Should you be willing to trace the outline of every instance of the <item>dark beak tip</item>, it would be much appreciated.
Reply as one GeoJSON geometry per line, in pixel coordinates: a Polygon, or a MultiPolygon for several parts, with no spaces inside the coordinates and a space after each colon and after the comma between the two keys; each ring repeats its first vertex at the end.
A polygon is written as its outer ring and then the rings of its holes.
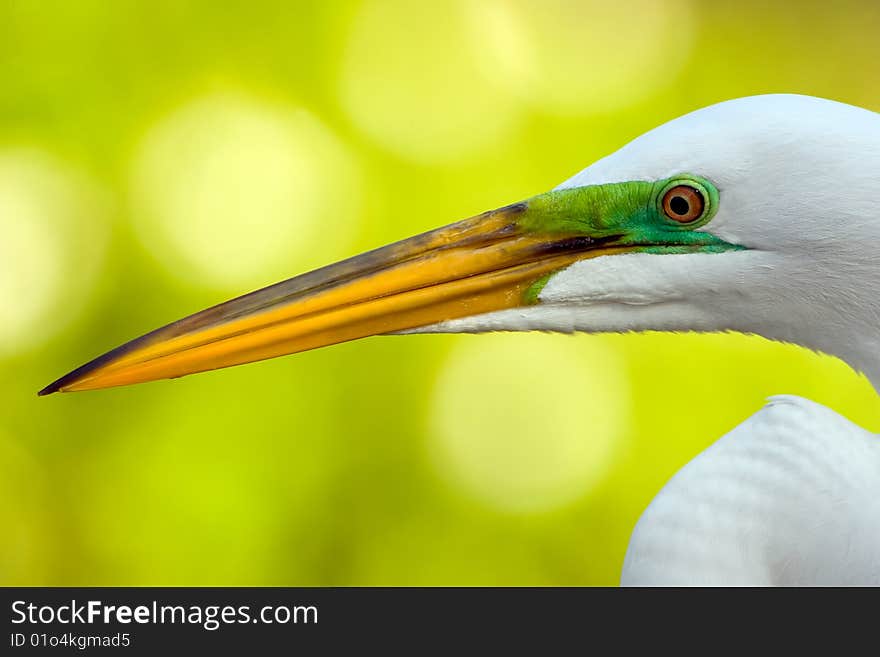
{"type": "Polygon", "coordinates": [[[60,386],[57,382],[53,382],[38,392],[37,395],[39,397],[43,397],[60,391],[60,386]]]}

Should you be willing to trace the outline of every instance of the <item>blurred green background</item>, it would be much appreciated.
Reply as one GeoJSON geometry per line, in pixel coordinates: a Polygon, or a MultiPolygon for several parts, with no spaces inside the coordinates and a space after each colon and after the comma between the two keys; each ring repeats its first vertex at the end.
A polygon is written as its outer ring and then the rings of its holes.
{"type": "Polygon", "coordinates": [[[780,91],[819,95],[880,110],[880,9],[877,2],[569,1],[510,0],[313,2],[73,1],[0,1],[0,585],[110,585],[615,584],[632,528],[643,508],[677,469],[776,393],[801,393],[880,431],[880,401],[866,381],[832,358],[745,336],[593,336],[513,335],[382,337],[171,382],[37,399],[36,390],[75,366],[130,338],[203,307],[336,259],[547,190],[649,128],[695,108],[737,96],[780,91]],[[669,398],[688,399],[689,415],[669,414],[669,398]]]}

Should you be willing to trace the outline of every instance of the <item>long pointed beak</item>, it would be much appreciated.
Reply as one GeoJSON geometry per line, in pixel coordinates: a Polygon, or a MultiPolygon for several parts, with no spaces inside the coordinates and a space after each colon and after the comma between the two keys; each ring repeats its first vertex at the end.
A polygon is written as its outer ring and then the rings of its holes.
{"type": "Polygon", "coordinates": [[[546,275],[585,257],[600,255],[613,247],[614,236],[595,237],[556,231],[542,234],[526,226],[528,201],[496,210],[374,250],[217,305],[154,331],[106,353],[45,387],[39,394],[97,389],[176,377],[266,359],[369,336],[430,325],[437,322],[530,304],[529,288],[546,275]]]}

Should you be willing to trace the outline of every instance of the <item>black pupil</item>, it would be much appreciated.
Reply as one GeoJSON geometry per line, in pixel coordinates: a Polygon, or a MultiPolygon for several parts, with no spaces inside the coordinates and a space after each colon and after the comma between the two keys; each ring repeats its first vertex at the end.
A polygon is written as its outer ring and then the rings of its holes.
{"type": "Polygon", "coordinates": [[[687,215],[690,210],[689,202],[683,196],[675,196],[670,200],[669,205],[670,209],[676,214],[680,216],[687,215]]]}

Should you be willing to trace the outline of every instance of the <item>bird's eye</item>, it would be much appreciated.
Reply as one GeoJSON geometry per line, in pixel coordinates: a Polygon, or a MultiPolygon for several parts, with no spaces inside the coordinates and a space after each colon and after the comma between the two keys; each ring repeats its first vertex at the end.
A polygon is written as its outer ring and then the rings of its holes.
{"type": "Polygon", "coordinates": [[[673,221],[684,224],[691,223],[701,218],[705,210],[705,201],[702,191],[690,185],[678,185],[665,192],[662,201],[662,207],[666,216],[673,221]]]}

